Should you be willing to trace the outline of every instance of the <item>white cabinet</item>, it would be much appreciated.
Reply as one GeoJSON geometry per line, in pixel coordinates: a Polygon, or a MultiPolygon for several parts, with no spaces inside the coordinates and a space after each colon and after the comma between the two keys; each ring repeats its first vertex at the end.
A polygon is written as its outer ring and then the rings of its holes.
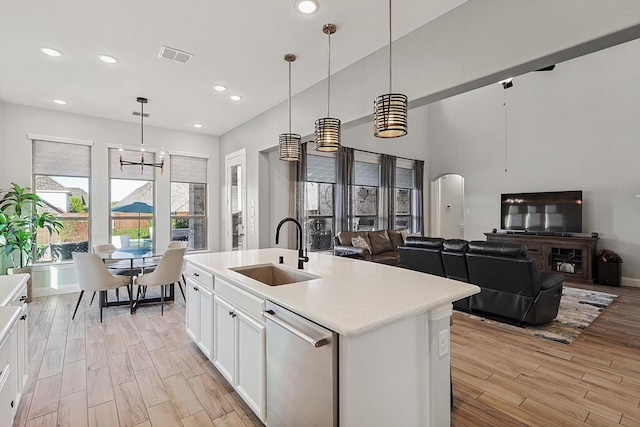
{"type": "Polygon", "coordinates": [[[266,373],[265,369],[266,357],[265,349],[266,339],[266,331],[262,316],[264,301],[216,277],[216,294],[214,298],[214,364],[222,374],[234,387],[238,393],[254,412],[264,421],[266,402],[266,373]]]}
{"type": "Polygon", "coordinates": [[[16,370],[16,362],[18,339],[18,331],[17,327],[18,317],[18,311],[14,310],[11,317],[4,316],[2,320],[9,321],[9,331],[7,335],[0,340],[0,427],[11,427],[16,413],[19,401],[17,371],[16,370]]]}
{"type": "Polygon", "coordinates": [[[236,316],[234,307],[216,295],[214,298],[214,350],[213,363],[227,380],[234,386],[235,356],[235,328],[236,330],[234,317],[236,316]]]}
{"type": "Polygon", "coordinates": [[[208,358],[211,358],[213,345],[213,293],[208,283],[200,283],[189,276],[186,278],[187,294],[187,298],[186,329],[187,333],[194,341],[208,358]]]}
{"type": "Polygon", "coordinates": [[[262,416],[266,402],[265,396],[266,394],[265,368],[266,356],[265,350],[266,338],[266,332],[265,325],[257,322],[239,311],[237,311],[237,349],[236,362],[237,366],[236,387],[238,393],[255,412],[262,416]]]}

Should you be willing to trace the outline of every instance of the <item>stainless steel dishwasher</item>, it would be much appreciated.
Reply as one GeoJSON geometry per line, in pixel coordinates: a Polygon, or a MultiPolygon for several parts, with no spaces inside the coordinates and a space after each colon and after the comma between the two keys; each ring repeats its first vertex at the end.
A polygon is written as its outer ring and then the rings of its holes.
{"type": "Polygon", "coordinates": [[[339,335],[267,300],[265,313],[267,336],[267,415],[266,422],[268,427],[338,427],[337,350],[339,335]]]}

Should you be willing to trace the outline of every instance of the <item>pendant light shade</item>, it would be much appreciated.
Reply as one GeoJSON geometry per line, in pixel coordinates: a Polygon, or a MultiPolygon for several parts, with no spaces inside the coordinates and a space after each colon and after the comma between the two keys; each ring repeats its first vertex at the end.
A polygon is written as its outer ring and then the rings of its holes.
{"type": "Polygon", "coordinates": [[[283,59],[288,62],[289,74],[289,80],[288,84],[289,86],[288,107],[289,129],[288,133],[279,134],[279,159],[285,161],[300,161],[300,150],[301,136],[298,134],[291,133],[291,63],[296,60],[296,56],[293,54],[286,54],[283,59]]]}
{"type": "Polygon", "coordinates": [[[407,96],[403,94],[393,93],[392,88],[392,37],[391,0],[389,0],[389,89],[389,93],[377,97],[374,101],[374,136],[382,138],[394,138],[403,136],[407,134],[407,130],[408,122],[407,118],[408,104],[407,96]]]}
{"type": "Polygon", "coordinates": [[[341,123],[339,119],[330,117],[331,68],[330,66],[331,40],[331,34],[335,34],[337,27],[333,24],[325,24],[323,27],[323,33],[327,34],[329,40],[328,47],[329,45],[328,76],[327,117],[315,120],[315,126],[314,141],[316,145],[316,150],[324,152],[334,152],[338,150],[340,146],[341,134],[341,123]]]}
{"type": "Polygon", "coordinates": [[[341,132],[341,121],[336,118],[328,118],[317,119],[315,123],[315,137],[316,149],[317,151],[330,152],[336,151],[340,148],[341,132]]]}

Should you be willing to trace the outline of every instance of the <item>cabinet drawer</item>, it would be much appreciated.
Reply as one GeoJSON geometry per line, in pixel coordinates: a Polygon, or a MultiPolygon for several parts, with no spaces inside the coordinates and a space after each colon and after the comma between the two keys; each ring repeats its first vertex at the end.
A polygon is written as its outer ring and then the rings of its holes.
{"type": "Polygon", "coordinates": [[[222,279],[217,277],[216,279],[215,292],[222,297],[247,314],[263,323],[262,316],[262,312],[265,307],[265,300],[257,297],[229,283],[222,279]]]}
{"type": "Polygon", "coordinates": [[[212,274],[200,268],[189,263],[187,263],[186,268],[186,276],[197,282],[210,290],[213,291],[214,281],[212,274]]]}

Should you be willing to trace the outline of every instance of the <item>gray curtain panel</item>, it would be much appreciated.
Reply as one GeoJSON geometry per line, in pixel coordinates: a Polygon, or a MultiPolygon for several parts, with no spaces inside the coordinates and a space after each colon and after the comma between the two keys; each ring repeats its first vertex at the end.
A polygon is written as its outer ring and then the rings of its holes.
{"type": "Polygon", "coordinates": [[[352,186],[354,182],[354,149],[349,147],[341,146],[337,154],[337,181],[336,188],[335,205],[336,228],[335,233],[342,231],[348,231],[352,229],[351,219],[353,211],[352,186]]]}
{"type": "Polygon", "coordinates": [[[412,205],[412,211],[414,228],[413,232],[421,232],[423,236],[425,235],[424,222],[423,202],[424,198],[424,161],[416,160],[415,163],[415,181],[414,183],[415,189],[413,193],[414,199],[412,205]]]}
{"type": "Polygon", "coordinates": [[[380,190],[381,194],[381,198],[380,223],[380,229],[390,229],[394,228],[395,220],[395,205],[396,157],[388,154],[381,154],[381,186],[380,190]]]}

